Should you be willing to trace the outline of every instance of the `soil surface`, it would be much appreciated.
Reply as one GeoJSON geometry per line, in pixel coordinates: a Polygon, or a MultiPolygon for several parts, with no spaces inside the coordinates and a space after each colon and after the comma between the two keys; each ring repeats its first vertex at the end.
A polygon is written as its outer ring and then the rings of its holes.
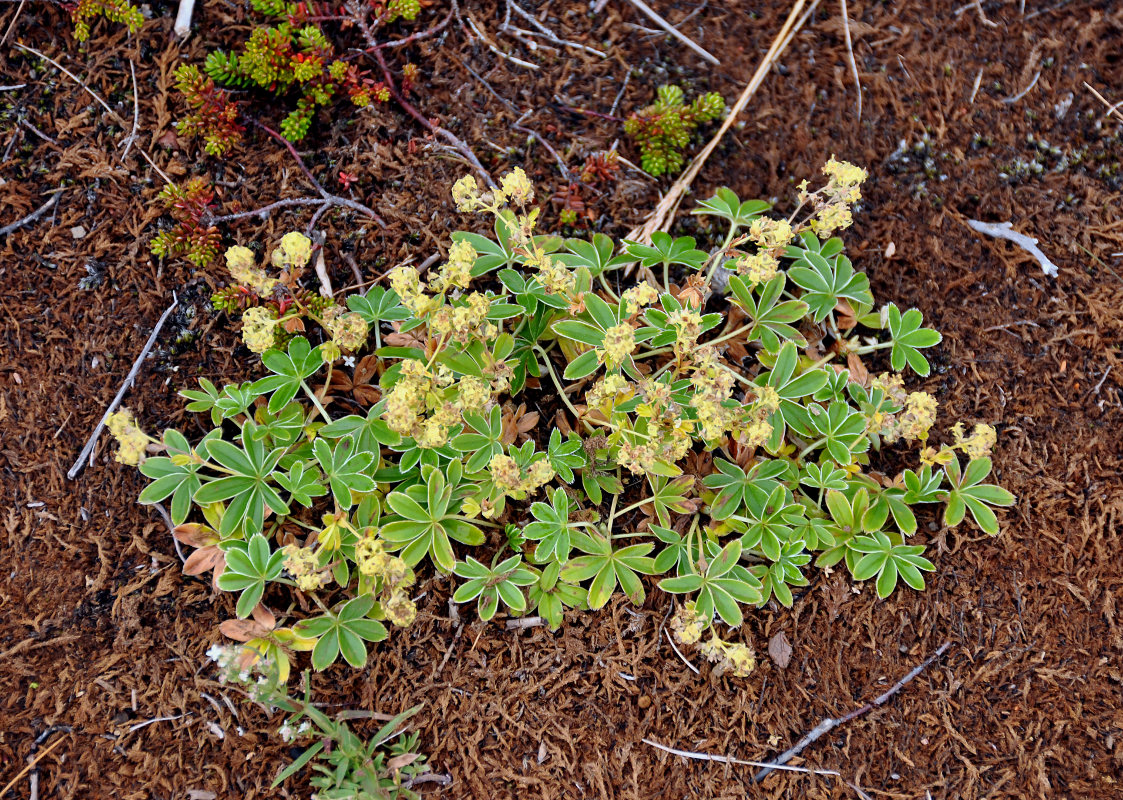
{"type": "MultiPolygon", "coordinates": [[[[900,591],[886,602],[818,570],[791,610],[769,607],[751,615],[739,635],[762,655],[750,680],[692,673],[659,634],[671,600],[657,591],[637,610],[620,598],[602,612],[574,616],[558,634],[449,619],[447,582],[429,581],[417,625],[392,637],[362,673],[338,667],[314,678],[316,695],[331,705],[392,713],[424,701],[416,724],[433,769],[452,781],[418,786],[426,798],[857,797],[834,778],[781,772],[753,785],[751,768],[679,758],[641,741],[752,761],[774,758],[825,717],[838,717],[880,694],[947,641],[951,648],[887,704],[812,743],[794,763],[837,771],[875,798],[1106,798],[1123,796],[1123,397],[1123,148],[1119,126],[1084,84],[1123,100],[1123,6],[1112,0],[947,2],[850,0],[848,14],[863,91],[860,121],[838,4],[817,9],[694,184],[700,197],[725,183],[743,196],[789,201],[794,186],[833,154],[870,168],[863,207],[844,239],[880,300],[918,306],[945,337],[923,388],[936,393],[948,421],[997,423],[996,478],[1019,497],[994,540],[971,529],[921,531],[937,567],[927,592],[900,591]],[[1056,280],[1016,246],[974,234],[965,219],[1014,222],[1060,266],[1056,280]],[[768,640],[782,633],[792,648],[786,667],[766,656],[768,640]]],[[[185,577],[163,521],[134,502],[142,479],[98,450],[94,464],[72,482],[64,477],[174,292],[181,302],[126,401],[150,431],[174,425],[201,433],[175,394],[200,376],[233,381],[255,363],[205,301],[220,279],[176,259],[157,264],[146,249],[160,222],[159,177],[137,154],[143,147],[172,179],[200,173],[218,179],[220,214],[310,192],[290,155],[257,133],[227,159],[208,159],[170,133],[179,108],[171,88],[174,66],[246,34],[243,4],[205,0],[186,46],[171,40],[174,4],[158,3],[137,37],[99,21],[87,46],[74,43],[64,13],[47,4],[4,5],[0,30],[10,29],[0,57],[0,227],[23,217],[61,188],[56,208],[0,240],[0,523],[0,787],[53,746],[3,798],[239,798],[307,796],[267,787],[289,751],[273,733],[278,724],[216,683],[203,654],[234,606],[203,581],[185,577]],[[88,83],[120,116],[116,120],[59,71],[12,46],[17,41],[42,49],[88,83]],[[124,157],[134,106],[130,64],[136,68],[138,138],[124,157]]],[[[583,0],[523,4],[560,36],[606,51],[606,59],[573,48],[529,47],[500,33],[504,4],[462,2],[464,13],[501,50],[538,66],[533,70],[500,57],[470,28],[452,24],[443,35],[392,53],[394,69],[411,59],[422,71],[412,102],[465,140],[493,172],[522,164],[547,193],[566,193],[553,155],[513,124],[545,139],[571,167],[617,140],[627,160],[640,160],[615,121],[574,110],[623,113],[647,104],[661,82],[737,97],[789,12],[785,2],[655,2],[660,12],[722,61],[716,69],[659,32],[627,2],[611,0],[594,16],[583,0]]],[[[325,115],[300,149],[318,178],[337,191],[339,169],[359,176],[351,191],[386,218],[386,230],[338,212],[325,221],[335,286],[356,282],[345,253],[368,282],[408,256],[420,262],[469,221],[453,210],[447,188],[466,168],[393,105],[325,115]]],[[[668,185],[624,167],[617,182],[584,192],[592,229],[619,236],[642,219],[668,185]]],[[[228,242],[264,241],[307,222],[308,212],[225,225],[228,242]]],[[[423,10],[418,30],[444,17],[438,1],[423,10]]],[[[280,108],[257,105],[264,121],[275,125],[280,108]]],[[[561,206],[550,203],[544,217],[554,227],[561,206]]]]}

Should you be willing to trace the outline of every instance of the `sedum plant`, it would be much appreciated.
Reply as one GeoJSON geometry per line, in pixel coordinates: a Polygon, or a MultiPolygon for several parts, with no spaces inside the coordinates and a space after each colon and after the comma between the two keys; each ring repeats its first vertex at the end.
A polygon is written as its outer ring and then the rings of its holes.
{"type": "Polygon", "coordinates": [[[140,9],[127,0],[74,0],[70,2],[62,2],[61,5],[70,13],[73,24],[73,35],[79,43],[87,42],[91,33],[91,23],[99,17],[126,27],[130,34],[138,32],[144,23],[144,15],[140,9]]]}
{"type": "MultiPolygon", "coordinates": [[[[221,155],[240,141],[244,129],[238,122],[238,107],[230,91],[249,90],[291,100],[295,104],[281,122],[279,131],[291,142],[301,141],[311,128],[317,111],[344,96],[355,107],[365,107],[374,102],[387,102],[391,96],[389,88],[337,54],[335,48],[318,23],[323,20],[349,21],[350,9],[328,10],[306,2],[289,3],[282,0],[251,0],[256,12],[277,21],[273,24],[255,26],[240,50],[212,50],[207,56],[201,73],[197,66],[183,64],[176,72],[177,86],[187,106],[187,113],[176,125],[184,134],[202,136],[207,153],[221,155]]],[[[412,21],[420,12],[419,0],[393,0],[379,4],[376,25],[387,25],[402,19],[412,21]]],[[[403,78],[406,91],[416,78],[416,68],[411,66],[403,78]]]]}
{"type": "Polygon", "coordinates": [[[686,105],[683,89],[674,85],[663,85],[658,88],[655,102],[630,115],[623,124],[627,135],[632,138],[641,151],[641,164],[644,170],[654,176],[678,172],[684,164],[684,151],[699,126],[721,117],[725,111],[725,102],[719,93],[711,92],[699,96],[691,103],[686,105]]]}
{"type": "Polygon", "coordinates": [[[288,633],[268,639],[274,661],[308,650],[317,671],[341,659],[358,667],[391,626],[408,626],[417,615],[409,590],[418,574],[454,575],[457,602],[476,601],[481,618],[533,609],[557,628],[569,609],[600,609],[617,593],[638,604],[656,587],[682,601],[671,628],[735,675],[747,675],[755,661],[747,645],[725,641],[719,632],[770,600],[790,606],[812,567],[839,567],[884,597],[903,585],[919,590],[934,566],[925,556],[917,515],[926,506],[939,506],[949,527],[969,517],[987,534],[999,533],[994,507],[1011,505],[1013,496],[988,480],[996,434],[988,425],[951,426],[951,441],[938,446],[929,439],[939,410],[935,397],[906,387],[907,374],[929,375],[926,352],[941,341],[916,310],[876,304],[867,279],[848,259],[836,231],[848,227],[865,171],[832,158],[817,189],[801,184],[794,211],[785,218],[724,188],[695,208],[720,243],[709,251],[692,238],[658,234],[649,243],[541,235],[532,185],[518,168],[488,192],[467,176],[452,187],[458,210],[490,216],[492,235],[454,233],[445,262],[423,276],[409,265],[393,269],[385,286],[318,309],[302,299],[298,276],[311,250],[300,234],[288,234],[270,258],[277,275],[257,266],[245,247],[226,251],[231,274],[256,300],[242,311],[243,338],[261,357],[265,375],[253,382],[183,390],[191,411],[209,414],[211,430],[195,444],[173,429],[151,440],[124,411],[109,422],[122,445],[119,457],[151,478],[141,503],[169,501],[181,539],[205,549],[198,570],[214,569],[219,589],[233,593],[239,619],[297,596],[302,611],[288,633]],[[330,398],[334,374],[354,369],[352,353],[362,356],[372,393],[366,406],[330,398]],[[519,399],[553,416],[554,426],[520,425],[519,399]]]}

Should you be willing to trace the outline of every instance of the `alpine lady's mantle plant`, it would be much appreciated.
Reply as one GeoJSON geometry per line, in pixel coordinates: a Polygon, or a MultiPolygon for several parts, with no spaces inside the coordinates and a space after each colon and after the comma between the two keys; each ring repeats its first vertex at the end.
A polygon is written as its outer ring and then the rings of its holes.
{"type": "Polygon", "coordinates": [[[341,658],[358,668],[391,625],[408,626],[417,614],[410,593],[417,571],[456,575],[455,601],[476,603],[481,618],[534,611],[557,627],[568,609],[601,609],[617,591],[639,604],[653,585],[682,599],[673,623],[677,637],[739,676],[754,668],[752,650],[719,634],[771,599],[789,606],[811,567],[841,566],[884,598],[902,583],[919,591],[934,566],[926,557],[915,510],[934,503],[951,526],[970,516],[988,534],[1000,530],[992,507],[1012,504],[1010,493],[988,482],[994,428],[951,426],[951,443],[931,444],[938,403],[929,393],[906,389],[906,374],[929,375],[925,350],[941,342],[916,309],[876,306],[867,278],[853,266],[833,232],[848,227],[865,171],[831,159],[821,187],[800,186],[796,210],[784,219],[724,188],[694,210],[722,232],[722,243],[711,255],[689,238],[656,233],[651,245],[594,235],[590,241],[539,235],[532,185],[518,168],[489,193],[465,176],[452,189],[459,211],[492,216],[494,236],[454,233],[446,263],[424,275],[405,265],[364,295],[313,304],[298,286],[312,249],[302,234],[287,234],[262,266],[244,246],[228,249],[230,313],[241,313],[246,345],[261,355],[266,375],[254,382],[185,390],[189,410],[208,414],[213,429],[197,443],[172,429],[150,440],[124,411],[110,421],[125,460],[152,480],[139,499],[146,504],[168,500],[178,539],[195,547],[187,572],[213,571],[217,588],[234,594],[239,619],[267,606],[290,609],[282,620],[242,645],[250,656],[287,669],[295,653],[308,650],[317,671],[341,658]],[[362,356],[372,389],[363,412],[328,397],[333,378],[362,356]],[[510,401],[517,398],[557,416],[552,430],[519,432],[510,401]],[[879,451],[904,448],[905,469],[885,473],[879,451]],[[622,267],[639,262],[639,283],[621,286],[622,267]],[[720,271],[729,293],[711,291],[720,271]]]}

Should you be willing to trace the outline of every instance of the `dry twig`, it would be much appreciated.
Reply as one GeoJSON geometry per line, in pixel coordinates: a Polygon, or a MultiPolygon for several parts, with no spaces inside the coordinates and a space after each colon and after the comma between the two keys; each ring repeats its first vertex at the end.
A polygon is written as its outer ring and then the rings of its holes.
{"type": "Polygon", "coordinates": [[[805,749],[809,745],[834,728],[860,717],[887,702],[916,677],[941,656],[951,646],[951,642],[945,642],[928,658],[876,699],[860,707],[837,719],[827,718],[801,738],[797,744],[783,753],[772,762],[760,766],[764,767],[752,777],[753,783],[759,783],[772,771],[783,768],[786,763],[805,749]]]}
{"type": "Polygon", "coordinates": [[[84,469],[101,434],[105,427],[108,418],[117,408],[128,389],[132,386],[144,360],[154,345],[160,331],[168,318],[178,305],[178,300],[173,292],[173,302],[164,312],[161,316],[117,393],[109,405],[74,464],[67,473],[67,478],[73,480],[84,469]]]}
{"type": "Polygon", "coordinates": [[[0,229],[0,237],[5,236],[25,226],[34,222],[44,215],[56,204],[63,189],[60,188],[52,193],[52,196],[40,207],[26,216],[0,229]]]}
{"type": "Polygon", "coordinates": [[[862,113],[862,105],[863,99],[860,78],[853,49],[847,5],[847,0],[840,0],[844,36],[850,63],[852,73],[854,77],[857,91],[857,121],[860,122],[862,113]]]}
{"type": "Polygon", "coordinates": [[[692,40],[687,37],[654,10],[643,0],[628,0],[628,2],[667,32],[684,44],[705,60],[716,66],[720,66],[721,62],[714,56],[692,40]]]}
{"type": "Polygon", "coordinates": [[[1104,96],[1089,84],[1083,81],[1083,85],[1098,99],[1107,107],[1106,115],[1114,115],[1118,120],[1123,121],[1123,114],[1119,110],[1123,105],[1123,101],[1112,105],[1104,96]]]}
{"type": "Polygon", "coordinates": [[[974,230],[992,237],[1008,240],[1021,247],[1033,256],[1040,264],[1045,275],[1049,277],[1056,277],[1058,273],[1058,268],[1044,253],[1037,245],[1037,239],[1012,230],[1012,222],[998,223],[990,223],[969,219],[965,223],[974,230]]]}
{"type": "Polygon", "coordinates": [[[660,202],[651,216],[643,225],[631,231],[627,238],[635,241],[648,242],[652,232],[662,230],[669,222],[693,180],[738,116],[742,112],[761,84],[768,72],[819,4],[820,0],[813,0],[804,12],[805,0],[796,0],[790,13],[748,84],[736,102],[720,128],[703,150],[698,154],[660,202]]]}

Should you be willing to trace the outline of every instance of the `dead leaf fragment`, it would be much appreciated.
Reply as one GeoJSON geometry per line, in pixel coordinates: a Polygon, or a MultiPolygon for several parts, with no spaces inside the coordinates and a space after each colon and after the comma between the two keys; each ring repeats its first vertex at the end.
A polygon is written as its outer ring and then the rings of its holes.
{"type": "Polygon", "coordinates": [[[769,656],[776,665],[782,669],[786,668],[790,662],[791,656],[793,649],[786,636],[783,631],[780,631],[769,639],[768,650],[769,656]]]}

